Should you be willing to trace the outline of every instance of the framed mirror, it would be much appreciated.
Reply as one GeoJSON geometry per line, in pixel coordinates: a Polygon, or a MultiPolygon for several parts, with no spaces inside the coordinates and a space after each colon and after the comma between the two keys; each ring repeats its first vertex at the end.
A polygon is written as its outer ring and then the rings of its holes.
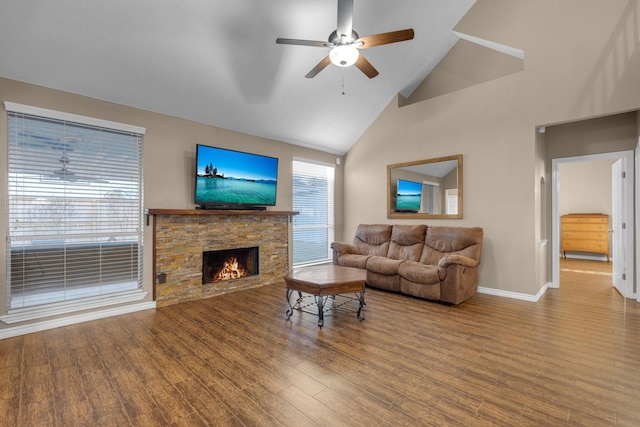
{"type": "Polygon", "coordinates": [[[388,218],[403,219],[461,219],[463,210],[463,172],[462,155],[454,155],[444,157],[387,165],[387,206],[388,218]]]}

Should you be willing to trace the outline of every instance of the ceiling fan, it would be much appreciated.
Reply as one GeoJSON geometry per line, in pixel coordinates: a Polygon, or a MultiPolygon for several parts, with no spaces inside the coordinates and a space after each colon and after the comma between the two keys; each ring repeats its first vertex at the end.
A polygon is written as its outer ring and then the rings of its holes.
{"type": "Polygon", "coordinates": [[[354,65],[364,73],[367,77],[372,78],[379,74],[370,62],[358,50],[382,45],[414,39],[414,29],[408,29],[361,37],[352,29],[353,15],[353,0],[338,0],[337,21],[337,29],[329,35],[328,42],[296,39],[277,38],[275,43],[284,44],[330,48],[329,54],[316,65],[305,77],[310,78],[314,77],[331,63],[340,67],[348,67],[354,65]]]}
{"type": "Polygon", "coordinates": [[[71,161],[65,154],[59,157],[58,161],[61,165],[61,168],[53,171],[49,176],[50,179],[54,179],[65,182],[70,183],[80,182],[85,183],[108,183],[108,181],[98,178],[91,176],[81,176],[70,170],[68,166],[71,161]]]}

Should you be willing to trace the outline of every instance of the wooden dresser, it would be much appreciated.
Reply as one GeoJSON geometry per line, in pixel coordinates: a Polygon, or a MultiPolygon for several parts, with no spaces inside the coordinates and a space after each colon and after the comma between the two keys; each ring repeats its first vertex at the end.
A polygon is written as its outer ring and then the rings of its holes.
{"type": "Polygon", "coordinates": [[[579,213],[581,214],[569,214],[561,216],[561,250],[564,257],[566,257],[566,252],[583,252],[605,254],[609,263],[609,216],[604,214],[579,213]]]}

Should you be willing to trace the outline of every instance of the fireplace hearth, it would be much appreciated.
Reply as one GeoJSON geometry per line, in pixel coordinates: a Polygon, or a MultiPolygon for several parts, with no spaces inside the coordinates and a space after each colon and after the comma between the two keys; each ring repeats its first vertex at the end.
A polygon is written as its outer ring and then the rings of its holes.
{"type": "Polygon", "coordinates": [[[202,283],[205,284],[236,279],[259,274],[259,247],[251,247],[249,248],[238,248],[210,251],[203,251],[202,274],[202,283]]]}

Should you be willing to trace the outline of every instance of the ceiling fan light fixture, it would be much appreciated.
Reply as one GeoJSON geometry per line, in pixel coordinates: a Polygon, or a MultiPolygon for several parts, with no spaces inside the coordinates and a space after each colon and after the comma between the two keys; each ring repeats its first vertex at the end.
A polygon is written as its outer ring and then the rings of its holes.
{"type": "Polygon", "coordinates": [[[354,0],[337,0],[338,5],[337,22],[337,27],[329,36],[326,42],[310,40],[277,38],[275,43],[282,44],[327,48],[331,48],[328,55],[323,57],[321,61],[305,75],[305,78],[313,78],[321,71],[331,64],[343,68],[354,65],[369,78],[374,78],[379,74],[373,65],[366,59],[364,55],[360,56],[359,48],[366,49],[377,46],[411,40],[415,37],[413,28],[365,36],[361,38],[353,28],[353,6],[354,0]]]}
{"type": "Polygon", "coordinates": [[[357,48],[351,45],[340,45],[333,47],[329,53],[329,58],[333,64],[339,67],[349,67],[355,64],[359,56],[359,52],[357,48]]]}

